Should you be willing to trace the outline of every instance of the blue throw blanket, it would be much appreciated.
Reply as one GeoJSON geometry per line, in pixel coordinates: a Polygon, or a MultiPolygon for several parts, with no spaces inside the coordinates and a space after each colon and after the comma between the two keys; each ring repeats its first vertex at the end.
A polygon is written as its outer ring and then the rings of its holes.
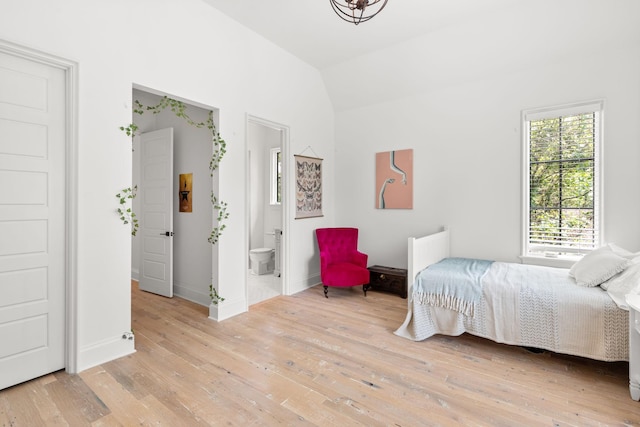
{"type": "Polygon", "coordinates": [[[416,302],[445,308],[457,311],[465,315],[473,317],[476,305],[482,297],[482,279],[493,262],[484,260],[461,258],[447,258],[429,266],[418,274],[414,283],[413,292],[413,297],[416,302]]]}

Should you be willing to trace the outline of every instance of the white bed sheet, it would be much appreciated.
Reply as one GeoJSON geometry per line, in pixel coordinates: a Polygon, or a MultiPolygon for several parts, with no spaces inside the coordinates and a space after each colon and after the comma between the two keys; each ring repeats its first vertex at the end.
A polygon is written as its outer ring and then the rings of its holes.
{"type": "Polygon", "coordinates": [[[588,288],[579,286],[568,276],[566,269],[510,263],[494,262],[483,279],[482,298],[473,317],[468,317],[451,310],[419,304],[414,300],[410,301],[406,320],[394,334],[416,341],[423,340],[437,334],[457,336],[465,332],[501,343],[532,347],[605,361],[628,361],[628,312],[619,308],[606,292],[599,287],[588,288]]]}

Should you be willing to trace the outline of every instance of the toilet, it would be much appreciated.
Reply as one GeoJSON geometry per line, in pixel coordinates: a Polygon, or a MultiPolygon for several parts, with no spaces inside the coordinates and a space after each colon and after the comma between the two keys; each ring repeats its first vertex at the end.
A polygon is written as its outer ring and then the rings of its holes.
{"type": "Polygon", "coordinates": [[[254,249],[251,249],[249,254],[251,267],[251,272],[256,275],[260,275],[264,274],[273,273],[275,265],[275,249],[271,248],[258,248],[254,249]]]}

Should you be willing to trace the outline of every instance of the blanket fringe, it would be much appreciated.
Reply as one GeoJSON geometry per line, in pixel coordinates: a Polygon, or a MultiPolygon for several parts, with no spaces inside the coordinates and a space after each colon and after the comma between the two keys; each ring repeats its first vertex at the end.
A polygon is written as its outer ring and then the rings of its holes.
{"type": "Polygon", "coordinates": [[[414,300],[421,305],[430,305],[453,310],[461,313],[466,316],[473,317],[475,309],[475,304],[469,301],[465,301],[454,296],[450,295],[433,294],[420,292],[414,292],[414,300]]]}

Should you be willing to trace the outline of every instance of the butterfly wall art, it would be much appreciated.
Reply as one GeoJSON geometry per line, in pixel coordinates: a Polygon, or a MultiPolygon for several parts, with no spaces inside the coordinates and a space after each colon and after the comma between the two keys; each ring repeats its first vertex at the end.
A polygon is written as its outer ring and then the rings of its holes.
{"type": "Polygon", "coordinates": [[[298,155],[295,155],[296,187],[296,219],[316,217],[322,216],[322,159],[298,155]]]}

